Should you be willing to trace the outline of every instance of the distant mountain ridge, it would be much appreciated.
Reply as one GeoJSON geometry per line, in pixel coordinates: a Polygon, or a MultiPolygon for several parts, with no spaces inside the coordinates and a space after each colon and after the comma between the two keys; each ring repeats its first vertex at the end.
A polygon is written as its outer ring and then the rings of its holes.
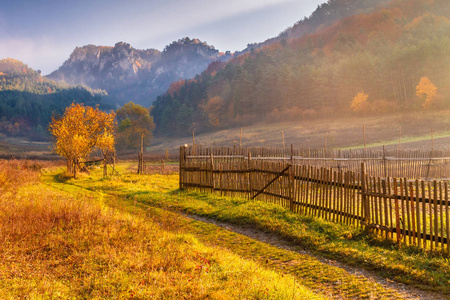
{"type": "Polygon", "coordinates": [[[186,37],[170,44],[161,52],[155,49],[140,50],[133,48],[130,44],[122,42],[116,43],[114,47],[109,47],[90,45],[76,48],[60,68],[46,77],[58,81],[64,81],[71,84],[84,84],[92,88],[106,90],[110,96],[119,103],[130,101],[149,106],[158,95],[164,93],[169,87],[171,83],[180,79],[189,79],[205,70],[211,62],[219,60],[227,60],[233,56],[229,53],[223,54],[213,47],[197,39],[191,39],[186,37]]]}

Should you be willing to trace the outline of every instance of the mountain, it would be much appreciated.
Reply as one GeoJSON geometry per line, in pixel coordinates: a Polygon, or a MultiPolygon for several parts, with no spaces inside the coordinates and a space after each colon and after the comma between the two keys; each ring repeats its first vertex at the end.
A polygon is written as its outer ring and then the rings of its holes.
{"type": "Polygon", "coordinates": [[[48,135],[47,128],[53,114],[62,114],[65,108],[74,101],[92,106],[99,104],[103,109],[112,108],[112,106],[105,104],[105,92],[98,90],[95,91],[81,86],[75,86],[56,82],[41,76],[40,72],[32,69],[22,62],[14,59],[2,59],[0,62],[0,136],[28,136],[35,140],[48,139],[48,135]]]}
{"type": "Polygon", "coordinates": [[[47,76],[50,80],[61,81],[71,84],[84,84],[88,86],[108,90],[113,89],[118,85],[123,86],[127,84],[136,82],[140,70],[149,69],[153,63],[161,57],[161,53],[156,49],[140,50],[135,49],[126,43],[120,42],[113,47],[109,47],[90,45],[75,48],[70,57],[59,69],[47,76]]]}
{"type": "Polygon", "coordinates": [[[328,0],[328,1],[318,6],[316,10],[308,17],[304,18],[282,32],[276,37],[267,40],[261,43],[254,43],[250,44],[243,50],[235,53],[235,55],[241,55],[283,40],[296,39],[312,33],[319,29],[330,25],[337,21],[350,16],[361,14],[368,14],[381,7],[383,7],[390,3],[393,0],[328,0]]]}
{"type": "MultiPolygon", "coordinates": [[[[197,133],[263,122],[341,116],[350,116],[354,114],[381,115],[399,111],[425,111],[429,109],[450,109],[450,90],[447,85],[450,80],[450,0],[394,0],[380,7],[372,0],[372,9],[366,8],[363,13],[353,14],[344,18],[338,18],[346,8],[328,10],[323,15],[328,26],[319,26],[310,33],[278,41],[236,57],[226,63],[216,64],[191,80],[179,81],[155,101],[152,112],[157,130],[156,135],[188,135],[193,129],[197,133]]],[[[326,7],[349,3],[362,3],[358,0],[349,1],[330,0],[326,7]]],[[[299,30],[294,27],[287,34],[292,36],[299,30]]],[[[301,22],[303,28],[309,26],[309,19],[301,22]]]]}
{"type": "Polygon", "coordinates": [[[139,50],[134,48],[129,44],[122,42],[117,43],[114,47],[109,47],[89,45],[82,47],[77,47],[59,69],[50,74],[48,78],[58,81],[62,81],[72,84],[83,84],[93,88],[106,90],[110,96],[120,103],[132,101],[149,107],[158,94],[164,93],[173,81],[191,78],[200,73],[213,61],[230,58],[231,54],[224,54],[197,39],[191,39],[186,37],[170,44],[161,52],[155,49],[139,50]]]}

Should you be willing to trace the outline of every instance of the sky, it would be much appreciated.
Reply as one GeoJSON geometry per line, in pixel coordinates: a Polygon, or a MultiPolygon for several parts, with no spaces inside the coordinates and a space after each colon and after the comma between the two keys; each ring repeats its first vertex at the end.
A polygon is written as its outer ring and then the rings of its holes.
{"type": "Polygon", "coordinates": [[[184,37],[197,38],[223,52],[228,50],[232,52],[242,50],[250,43],[262,42],[277,35],[303,18],[310,16],[317,6],[327,0],[166,0],[0,0],[0,58],[14,58],[22,61],[35,70],[41,70],[43,74],[49,74],[63,64],[75,48],[90,44],[106,46],[113,46],[118,42],[127,42],[133,47],[139,49],[153,48],[162,51],[165,46],[184,37]]]}

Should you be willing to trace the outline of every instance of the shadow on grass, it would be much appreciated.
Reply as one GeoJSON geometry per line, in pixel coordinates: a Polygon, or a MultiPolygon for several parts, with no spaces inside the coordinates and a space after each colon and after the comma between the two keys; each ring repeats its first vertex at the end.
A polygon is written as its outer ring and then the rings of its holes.
{"type": "Polygon", "coordinates": [[[173,196],[177,196],[182,194],[186,192],[185,191],[180,189],[174,189],[176,190],[171,190],[165,193],[168,195],[173,196]]]}
{"type": "Polygon", "coordinates": [[[68,180],[73,179],[73,177],[69,176],[66,175],[64,171],[61,171],[63,172],[53,175],[52,178],[53,178],[55,182],[62,183],[67,183],[68,180]]]}

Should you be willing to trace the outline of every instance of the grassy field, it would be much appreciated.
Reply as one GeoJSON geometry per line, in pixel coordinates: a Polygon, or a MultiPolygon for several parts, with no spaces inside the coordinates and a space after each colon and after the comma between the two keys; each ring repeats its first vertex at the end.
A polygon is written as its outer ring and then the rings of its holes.
{"type": "Polygon", "coordinates": [[[315,218],[294,214],[278,206],[244,199],[224,197],[194,192],[178,192],[177,187],[177,175],[165,176],[155,175],[149,178],[144,178],[128,175],[115,183],[105,186],[100,182],[96,183],[91,181],[78,181],[82,186],[106,193],[118,195],[125,199],[129,199],[129,205],[139,205],[143,207],[156,207],[176,211],[182,211],[214,219],[244,226],[248,226],[281,236],[319,255],[351,265],[363,267],[369,270],[374,271],[384,278],[401,282],[428,290],[436,291],[450,296],[450,266],[447,254],[442,252],[429,252],[413,247],[400,247],[391,242],[382,240],[377,237],[358,230],[354,228],[328,222],[315,218]]]}
{"type": "Polygon", "coordinates": [[[31,141],[26,138],[14,137],[6,137],[2,135],[0,138],[0,159],[9,159],[12,157],[23,159],[36,159],[55,160],[60,158],[57,155],[51,152],[51,142],[41,142],[31,141]]]}
{"type": "Polygon", "coordinates": [[[312,292],[289,275],[284,275],[254,261],[246,259],[226,249],[205,245],[195,235],[181,230],[176,218],[171,220],[162,211],[136,210],[126,206],[127,202],[106,193],[94,191],[95,187],[84,188],[80,185],[90,180],[107,188],[112,181],[100,179],[99,173],[78,181],[64,177],[62,169],[54,167],[50,170],[43,168],[40,162],[1,162],[0,175],[0,283],[0,294],[2,299],[209,299],[321,299],[323,295],[312,292]]]}
{"type": "Polygon", "coordinates": [[[102,170],[96,169],[75,179],[64,177],[64,167],[46,166],[39,162],[1,162],[0,170],[0,278],[0,293],[6,299],[26,298],[37,299],[132,298],[247,299],[394,298],[405,297],[397,291],[302,252],[305,249],[329,261],[336,261],[370,270],[388,281],[396,281],[438,293],[444,298],[450,295],[450,265],[446,253],[427,252],[411,247],[402,248],[359,230],[313,218],[296,215],[277,206],[260,202],[178,190],[178,175],[137,175],[133,172],[135,165],[119,164],[117,168],[121,175],[102,179],[102,170]],[[186,213],[193,214],[282,237],[300,252],[295,252],[263,243],[220,227],[185,217],[186,213]]]}

